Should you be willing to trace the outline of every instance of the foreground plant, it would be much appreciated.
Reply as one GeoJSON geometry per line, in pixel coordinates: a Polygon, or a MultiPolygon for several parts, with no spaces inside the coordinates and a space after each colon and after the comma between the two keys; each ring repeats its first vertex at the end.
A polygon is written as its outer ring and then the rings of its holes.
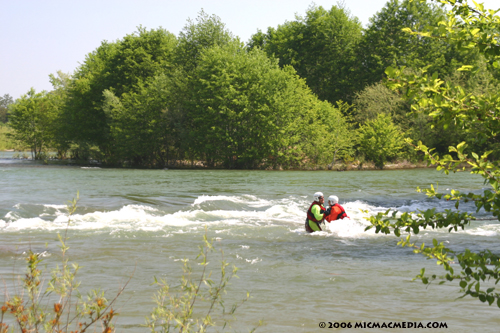
{"type": "Polygon", "coordinates": [[[28,250],[26,259],[27,263],[27,271],[22,281],[22,292],[13,296],[6,295],[6,300],[1,308],[0,327],[0,333],[5,333],[9,331],[18,332],[62,332],[83,333],[91,329],[95,332],[111,333],[115,331],[112,319],[118,314],[111,308],[128,283],[121,287],[115,297],[110,302],[106,299],[104,293],[98,290],[91,290],[85,298],[77,291],[80,284],[75,278],[80,267],[75,263],[70,263],[67,254],[69,248],[66,243],[68,239],[67,230],[71,222],[71,217],[77,208],[78,194],[76,198],[68,203],[68,223],[63,237],[58,233],[63,263],[52,271],[52,277],[45,289],[43,285],[42,272],[39,267],[43,260],[42,255],[28,250]],[[8,319],[9,314],[12,317],[14,324],[7,324],[13,321],[8,319]]]}
{"type": "MultiPolygon", "coordinates": [[[[67,256],[67,231],[77,207],[78,198],[68,202],[68,221],[64,235],[58,234],[63,263],[52,271],[52,277],[44,289],[43,282],[43,272],[38,268],[43,261],[43,256],[30,250],[26,255],[27,271],[21,280],[22,291],[12,296],[6,293],[5,301],[0,310],[0,333],[15,332],[26,332],[83,333],[89,331],[107,333],[115,332],[114,320],[117,315],[112,306],[127,286],[131,278],[121,288],[110,302],[101,290],[91,290],[85,298],[77,291],[80,284],[75,278],[80,267],[75,263],[71,263],[67,256]]],[[[224,253],[220,251],[222,260],[220,268],[220,276],[216,281],[212,279],[212,272],[208,272],[208,254],[214,250],[213,240],[209,241],[205,233],[197,259],[202,258],[198,264],[202,266],[202,272],[198,279],[193,277],[193,271],[188,259],[184,259],[183,273],[180,285],[176,292],[172,292],[168,283],[164,280],[155,280],[154,284],[159,287],[155,297],[156,306],[147,319],[147,327],[153,332],[170,332],[174,330],[181,332],[205,332],[209,326],[221,326],[223,330],[228,324],[227,316],[233,316],[236,310],[249,299],[249,294],[240,302],[226,310],[223,298],[230,280],[236,276],[237,268],[233,266],[228,272],[228,264],[224,259],[224,253]],[[214,312],[222,309],[215,317],[214,312]]]]}
{"type": "MultiPolygon", "coordinates": [[[[425,68],[418,74],[408,74],[402,69],[388,68],[386,72],[388,76],[388,86],[399,92],[408,99],[414,112],[426,114],[434,119],[436,124],[445,128],[452,125],[462,128],[469,136],[469,141],[449,148],[450,154],[441,156],[420,142],[416,145],[407,140],[418,151],[422,152],[429,163],[437,166],[437,170],[442,170],[447,174],[451,172],[465,171],[464,165],[469,165],[471,173],[482,177],[489,188],[480,194],[462,192],[453,190],[449,193],[441,193],[433,186],[423,191],[430,197],[442,200],[454,201],[456,210],[449,209],[444,212],[437,212],[435,208],[423,211],[405,213],[391,212],[380,213],[370,218],[371,225],[367,229],[375,228],[375,232],[388,234],[392,232],[400,238],[402,232],[408,235],[397,244],[414,248],[414,253],[420,253],[442,265],[446,273],[444,277],[426,276],[425,269],[416,277],[426,284],[438,279],[442,283],[449,281],[457,281],[463,297],[470,296],[490,305],[496,303],[500,308],[500,293],[496,292],[496,286],[500,281],[500,256],[487,249],[476,252],[466,249],[458,251],[446,247],[434,238],[432,246],[427,246],[423,243],[419,245],[411,241],[411,236],[426,228],[447,228],[449,232],[463,230],[476,217],[472,214],[459,211],[461,203],[474,202],[477,212],[482,209],[492,214],[493,218],[500,220],[500,164],[496,161],[491,161],[490,157],[495,151],[498,159],[497,149],[476,153],[467,150],[468,143],[484,147],[495,147],[500,131],[500,93],[496,91],[485,94],[468,93],[461,86],[454,86],[441,80],[437,75],[427,75],[425,68]]],[[[498,11],[485,9],[482,4],[468,5],[466,0],[441,0],[437,2],[451,6],[447,20],[425,32],[417,32],[407,29],[409,33],[425,37],[443,40],[455,45],[461,49],[476,49],[497,72],[500,67],[500,17],[496,15],[498,11]]],[[[462,66],[458,71],[475,73],[475,68],[471,66],[462,66]]]]}
{"type": "MultiPolygon", "coordinates": [[[[224,259],[224,252],[220,251],[222,260],[220,268],[220,276],[215,282],[212,278],[212,272],[207,272],[209,253],[215,251],[213,240],[209,241],[205,232],[203,239],[203,244],[199,246],[199,252],[197,259],[201,258],[198,264],[202,266],[202,271],[199,277],[193,277],[193,271],[188,259],[183,259],[183,275],[181,279],[180,286],[173,291],[167,281],[154,279],[154,284],[158,286],[158,290],[154,298],[156,306],[152,312],[146,319],[146,326],[153,332],[206,332],[210,326],[220,326],[223,330],[228,324],[227,315],[233,316],[236,310],[250,298],[249,294],[240,302],[233,305],[230,309],[226,309],[223,298],[230,280],[236,276],[237,269],[234,265],[228,273],[228,264],[224,259]],[[223,310],[217,315],[213,314],[218,309],[223,310]]],[[[250,331],[254,332],[256,328],[250,331]]]]}

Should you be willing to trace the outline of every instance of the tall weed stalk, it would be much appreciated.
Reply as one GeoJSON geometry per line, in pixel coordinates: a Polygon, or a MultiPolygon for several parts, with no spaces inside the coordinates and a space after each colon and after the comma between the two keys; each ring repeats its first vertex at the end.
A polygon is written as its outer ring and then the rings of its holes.
{"type": "MultiPolygon", "coordinates": [[[[206,332],[209,327],[217,326],[224,330],[229,324],[228,316],[234,319],[234,314],[239,307],[250,298],[248,292],[246,298],[226,309],[223,297],[230,281],[233,277],[237,277],[236,273],[238,268],[234,266],[229,269],[222,250],[220,250],[221,258],[220,275],[216,280],[212,279],[212,272],[207,270],[209,263],[208,258],[210,253],[214,251],[213,240],[208,240],[206,228],[203,240],[203,244],[199,246],[199,253],[196,259],[200,261],[197,264],[202,266],[202,271],[199,277],[193,277],[193,270],[188,259],[183,259],[183,274],[179,286],[174,291],[165,279],[159,280],[155,277],[153,283],[159,287],[154,297],[156,306],[146,320],[146,326],[153,332],[177,332],[181,333],[196,332],[206,332]]],[[[254,332],[257,326],[250,331],[254,332]]]]}
{"type": "MultiPolygon", "coordinates": [[[[131,278],[120,289],[110,302],[100,290],[91,290],[84,298],[78,290],[80,283],[76,278],[80,267],[75,263],[70,262],[68,256],[68,231],[71,221],[71,216],[75,213],[79,196],[68,203],[68,222],[63,235],[58,233],[62,258],[62,263],[52,270],[51,278],[46,287],[44,287],[40,265],[43,261],[42,255],[29,250],[26,258],[27,270],[22,280],[22,291],[11,296],[6,292],[5,302],[1,308],[0,323],[0,333],[15,332],[83,333],[88,331],[108,333],[115,332],[114,320],[117,315],[112,306],[125,289],[131,278]]],[[[223,297],[232,278],[236,276],[237,268],[233,265],[231,269],[224,258],[224,252],[220,250],[221,259],[220,276],[214,279],[208,269],[210,253],[216,251],[213,245],[213,240],[208,240],[206,228],[202,245],[199,246],[198,263],[203,269],[198,277],[193,277],[193,270],[188,259],[183,259],[183,274],[178,288],[173,288],[163,279],[154,278],[154,284],[159,287],[154,297],[156,306],[146,319],[146,326],[152,332],[206,332],[208,328],[215,326],[223,330],[228,327],[237,309],[250,298],[249,294],[239,302],[226,309],[223,297]]]]}
{"type": "Polygon", "coordinates": [[[71,217],[76,210],[79,197],[77,193],[77,197],[68,203],[68,222],[63,236],[58,232],[59,245],[62,255],[62,263],[52,270],[50,281],[44,289],[42,277],[42,272],[39,268],[44,258],[39,254],[29,250],[26,257],[27,265],[27,270],[22,280],[22,291],[12,296],[6,293],[5,302],[1,308],[0,325],[0,333],[15,332],[22,332],[81,333],[90,331],[108,333],[115,332],[113,320],[118,314],[113,310],[112,306],[126,287],[130,279],[119,290],[112,300],[108,300],[101,290],[91,290],[84,298],[78,290],[80,283],[76,278],[79,268],[78,264],[70,262],[67,253],[69,249],[67,242],[68,238],[67,234],[71,221],[71,217]],[[8,315],[12,317],[11,321],[6,321],[8,315]]]}

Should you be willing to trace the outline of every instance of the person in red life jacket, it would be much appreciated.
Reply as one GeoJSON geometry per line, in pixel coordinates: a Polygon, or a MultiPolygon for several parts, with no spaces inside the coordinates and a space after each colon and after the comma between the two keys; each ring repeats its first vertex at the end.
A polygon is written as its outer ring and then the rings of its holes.
{"type": "Polygon", "coordinates": [[[339,200],[337,196],[331,195],[328,199],[328,203],[330,207],[329,207],[327,211],[328,213],[329,214],[325,215],[325,220],[330,223],[332,221],[334,221],[340,219],[349,218],[346,213],[343,207],[337,203],[339,200]]]}
{"type": "Polygon", "coordinates": [[[326,211],[325,207],[323,206],[324,202],[324,197],[322,192],[316,192],[313,197],[314,197],[314,202],[310,206],[307,212],[307,217],[305,223],[305,228],[307,232],[311,233],[315,231],[322,231],[320,226],[321,222],[323,222],[326,211]]]}

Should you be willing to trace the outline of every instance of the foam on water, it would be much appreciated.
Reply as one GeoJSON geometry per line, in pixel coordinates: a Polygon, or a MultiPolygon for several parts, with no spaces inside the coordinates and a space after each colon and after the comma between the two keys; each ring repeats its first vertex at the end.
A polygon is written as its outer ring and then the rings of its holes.
{"type": "MultiPolygon", "coordinates": [[[[251,195],[228,196],[224,195],[212,196],[203,195],[195,199],[193,203],[173,213],[164,211],[161,207],[133,204],[124,206],[117,210],[107,211],[95,211],[83,214],[76,214],[71,217],[70,229],[87,230],[134,231],[138,230],[155,232],[167,228],[181,229],[200,225],[208,223],[217,225],[221,228],[236,226],[248,227],[277,226],[287,226],[290,232],[304,232],[305,212],[310,203],[306,197],[293,196],[270,200],[251,195]],[[211,207],[206,207],[209,202],[211,207]]],[[[324,232],[314,234],[321,236],[333,236],[341,238],[352,238],[379,237],[384,235],[374,233],[373,229],[365,233],[365,228],[370,225],[366,218],[391,208],[400,211],[424,209],[436,206],[436,202],[420,201],[413,201],[400,207],[386,207],[369,204],[359,200],[341,203],[351,219],[339,220],[327,223],[324,232]]],[[[57,230],[66,228],[68,223],[67,210],[66,205],[53,205],[49,204],[26,208],[24,204],[16,204],[16,210],[10,211],[0,220],[0,230],[6,231],[27,230],[39,229],[44,230],[57,230]],[[26,211],[36,212],[34,216],[26,216],[26,211]]],[[[472,235],[495,236],[500,234],[500,224],[480,224],[464,231],[472,235]]]]}
{"type": "Polygon", "coordinates": [[[465,232],[471,235],[486,236],[490,237],[499,235],[500,227],[500,226],[496,225],[492,225],[488,226],[484,226],[483,228],[478,228],[474,230],[466,230],[465,232]]]}
{"type": "Polygon", "coordinates": [[[342,204],[349,218],[333,221],[330,223],[326,222],[326,229],[327,233],[323,235],[331,235],[342,238],[367,238],[365,237],[385,236],[381,234],[375,234],[374,228],[365,232],[365,228],[371,224],[367,219],[371,216],[375,215],[380,212],[384,212],[390,208],[381,206],[374,206],[362,201],[356,200],[357,201],[342,203],[342,204]]]}
{"type": "Polygon", "coordinates": [[[201,195],[203,196],[198,197],[191,206],[195,207],[201,205],[202,203],[216,201],[227,201],[241,204],[245,204],[251,207],[264,207],[269,204],[269,201],[257,198],[257,197],[252,195],[234,196],[225,196],[221,195],[213,196],[201,195]]]}
{"type": "Polygon", "coordinates": [[[47,208],[52,208],[58,210],[67,210],[67,206],[65,205],[58,205],[44,204],[46,205],[42,205],[47,208]]]}
{"type": "MultiPolygon", "coordinates": [[[[161,215],[158,209],[153,207],[142,205],[128,205],[121,208],[120,210],[105,212],[98,211],[81,215],[76,214],[71,217],[72,224],[71,228],[80,229],[100,229],[109,228],[125,230],[132,230],[155,231],[160,230],[165,226],[185,226],[193,222],[184,218],[181,212],[165,215],[161,215]]],[[[59,223],[65,227],[67,223],[67,216],[60,216],[54,220],[54,223],[59,223]]]]}
{"type": "Polygon", "coordinates": [[[49,223],[40,218],[21,218],[14,222],[10,222],[5,224],[4,230],[13,230],[13,231],[29,229],[46,229],[45,225],[49,223]]]}
{"type": "MultiPolygon", "coordinates": [[[[292,198],[279,199],[274,201],[262,199],[249,195],[241,196],[202,196],[196,199],[190,206],[173,213],[167,214],[159,208],[145,205],[127,205],[118,210],[108,211],[96,211],[84,214],[76,214],[71,217],[70,229],[101,229],[108,228],[126,230],[133,230],[156,231],[166,226],[175,227],[184,227],[192,224],[209,223],[228,225],[283,224],[290,224],[301,223],[304,212],[302,205],[292,198]],[[202,210],[203,202],[222,201],[238,203],[241,208],[235,209],[202,210]]],[[[39,205],[35,207],[28,207],[39,216],[26,217],[26,206],[22,204],[15,205],[16,210],[8,212],[4,218],[5,222],[1,225],[3,230],[41,229],[48,230],[66,228],[68,220],[66,205],[39,205]]]]}
{"type": "MultiPolygon", "coordinates": [[[[413,200],[409,203],[396,208],[397,210],[403,212],[417,211],[421,210],[423,211],[434,208],[441,212],[447,209],[455,209],[455,201],[445,201],[429,200],[421,201],[417,200],[413,200]]],[[[470,205],[466,205],[462,203],[461,209],[468,210],[467,208],[474,208],[470,205]]]]}

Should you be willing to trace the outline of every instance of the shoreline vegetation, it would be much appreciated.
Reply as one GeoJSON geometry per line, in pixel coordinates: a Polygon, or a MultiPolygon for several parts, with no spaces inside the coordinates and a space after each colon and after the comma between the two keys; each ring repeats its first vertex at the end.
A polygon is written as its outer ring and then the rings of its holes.
{"type": "MultiPolygon", "coordinates": [[[[435,168],[436,164],[428,164],[424,161],[420,161],[414,162],[406,160],[400,160],[385,164],[383,168],[378,167],[372,162],[367,162],[353,161],[349,163],[342,162],[338,162],[333,165],[306,165],[302,167],[286,168],[279,167],[277,168],[263,166],[248,170],[284,171],[336,171],[340,172],[345,171],[358,171],[381,170],[398,170],[422,168],[435,168]]],[[[93,166],[106,168],[141,169],[162,170],[160,169],[185,170],[194,170],[198,169],[213,170],[232,170],[226,168],[222,165],[218,166],[208,166],[202,161],[177,160],[163,168],[148,168],[125,165],[104,165],[95,161],[78,161],[70,159],[59,159],[50,157],[42,161],[44,165],[71,166],[93,166]]],[[[30,159],[30,151],[16,151],[14,148],[9,150],[0,150],[0,154],[3,152],[15,152],[14,159],[25,160],[30,159]]],[[[462,166],[468,168],[465,164],[462,166]]]]}
{"type": "MultiPolygon", "coordinates": [[[[8,139],[15,141],[3,149],[30,149],[33,159],[46,161],[55,149],[58,158],[80,161],[98,161],[102,166],[161,169],[174,167],[193,168],[300,170],[323,169],[347,170],[360,169],[409,168],[414,163],[398,165],[397,161],[422,161],[425,154],[414,150],[405,140],[431,148],[438,154],[448,154],[448,148],[466,140],[465,153],[492,151],[488,159],[500,160],[500,142],[492,136],[478,141],[476,132],[489,132],[480,118],[476,128],[469,128],[457,122],[435,122],[432,111],[416,112],[416,101],[404,91],[392,90],[389,79],[397,70],[398,64],[405,64],[401,74],[439,79],[436,84],[459,86],[464,95],[492,95],[500,88],[500,67],[491,62],[476,48],[465,48],[439,38],[422,39],[418,34],[423,27],[434,27],[449,21],[445,9],[431,1],[388,1],[365,29],[343,4],[333,5],[330,9],[312,5],[293,21],[255,33],[245,44],[229,30],[219,17],[201,11],[196,19],[189,19],[181,33],[174,34],[162,28],[148,30],[144,27],[113,42],[104,41],[70,74],[59,71],[49,77],[54,90],[38,92],[33,88],[15,101],[7,95],[0,99],[0,121],[9,125],[8,139]]],[[[437,109],[447,106],[442,102],[437,109]]]]}
{"type": "Polygon", "coordinates": [[[15,151],[17,147],[16,143],[11,139],[7,136],[14,131],[7,125],[0,122],[0,152],[5,151],[15,151]]]}

